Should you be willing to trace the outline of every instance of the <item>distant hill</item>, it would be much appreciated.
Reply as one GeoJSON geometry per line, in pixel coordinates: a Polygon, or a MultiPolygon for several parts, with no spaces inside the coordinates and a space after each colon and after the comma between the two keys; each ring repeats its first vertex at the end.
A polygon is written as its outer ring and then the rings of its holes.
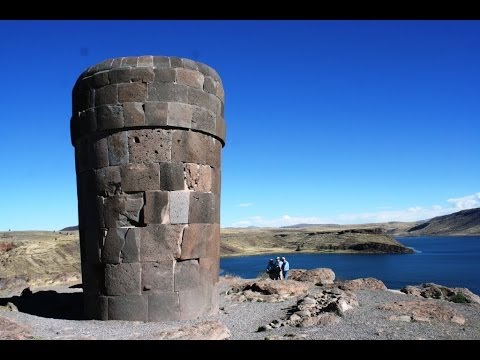
{"type": "Polygon", "coordinates": [[[66,227],[60,230],[61,231],[74,231],[78,230],[78,226],[79,225],[75,226],[66,227]]]}
{"type": "Polygon", "coordinates": [[[480,208],[474,208],[457,212],[447,215],[435,217],[411,228],[407,230],[407,235],[480,235],[480,208]]]}

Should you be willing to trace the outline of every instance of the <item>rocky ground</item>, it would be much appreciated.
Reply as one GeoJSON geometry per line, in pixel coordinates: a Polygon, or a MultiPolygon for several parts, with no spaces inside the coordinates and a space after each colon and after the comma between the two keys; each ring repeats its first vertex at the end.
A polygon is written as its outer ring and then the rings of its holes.
{"type": "Polygon", "coordinates": [[[138,322],[81,320],[81,286],[62,285],[6,293],[0,293],[0,339],[229,339],[273,340],[332,339],[346,340],[375,339],[385,340],[394,339],[480,339],[480,298],[466,289],[451,289],[433,284],[405,288],[400,291],[386,289],[381,281],[374,279],[360,279],[335,283],[333,272],[329,269],[316,269],[308,271],[291,271],[293,280],[277,281],[258,279],[242,279],[234,277],[222,277],[220,283],[220,310],[217,316],[182,322],[146,323],[138,322]]]}

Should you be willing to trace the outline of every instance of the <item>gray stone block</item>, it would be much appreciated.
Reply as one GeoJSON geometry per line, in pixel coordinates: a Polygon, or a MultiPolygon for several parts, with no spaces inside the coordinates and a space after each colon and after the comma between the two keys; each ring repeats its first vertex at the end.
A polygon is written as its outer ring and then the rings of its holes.
{"type": "Polygon", "coordinates": [[[145,224],[164,224],[169,223],[170,219],[169,215],[169,211],[168,192],[164,191],[145,191],[144,219],[145,224]]]}
{"type": "Polygon", "coordinates": [[[165,68],[156,68],[158,69],[154,69],[154,76],[155,74],[154,81],[157,83],[169,83],[173,84],[176,80],[176,74],[175,69],[165,68]]]}
{"type": "Polygon", "coordinates": [[[171,160],[172,136],[171,130],[157,129],[152,130],[146,129],[141,130],[128,130],[128,144],[129,158],[131,163],[147,163],[151,162],[158,163],[171,160]]]}
{"type": "Polygon", "coordinates": [[[190,208],[188,217],[190,223],[215,223],[216,207],[216,203],[214,194],[210,193],[190,192],[190,203],[189,201],[190,208]]]}
{"type": "Polygon", "coordinates": [[[168,103],[164,102],[145,102],[145,124],[153,126],[167,126],[168,110],[168,103]]]}
{"type": "Polygon", "coordinates": [[[223,114],[222,116],[218,116],[216,117],[215,128],[215,133],[225,144],[226,138],[226,124],[223,118],[223,114]]]}
{"type": "Polygon", "coordinates": [[[96,71],[101,72],[109,70],[112,68],[112,64],[114,60],[115,59],[107,59],[103,61],[96,66],[96,71]]]}
{"type": "Polygon", "coordinates": [[[86,319],[91,320],[95,319],[96,320],[108,320],[108,297],[100,295],[92,294],[84,294],[83,298],[84,304],[84,315],[86,319]]]}
{"type": "Polygon", "coordinates": [[[122,190],[126,192],[136,192],[150,190],[160,190],[160,168],[158,163],[132,163],[120,166],[120,172],[122,180],[122,190]]]}
{"type": "Polygon", "coordinates": [[[108,147],[109,165],[112,166],[126,164],[129,162],[128,146],[127,135],[126,131],[116,133],[112,134],[107,137],[108,147]]]}
{"type": "Polygon", "coordinates": [[[211,94],[217,95],[216,94],[216,87],[217,83],[212,77],[206,76],[204,78],[203,90],[211,94]]]}
{"type": "Polygon", "coordinates": [[[119,264],[121,261],[121,252],[125,244],[125,240],[127,228],[111,228],[107,230],[107,234],[105,238],[105,242],[102,250],[101,257],[102,263],[111,264],[119,264]]]}
{"type": "Polygon", "coordinates": [[[145,293],[156,293],[169,292],[173,293],[174,287],[174,274],[173,272],[175,260],[162,260],[164,261],[152,262],[148,262],[142,263],[142,291],[145,293]]]}
{"type": "Polygon", "coordinates": [[[198,70],[197,63],[197,62],[190,59],[182,58],[182,63],[184,68],[194,70],[198,70]]]}
{"type": "Polygon", "coordinates": [[[170,61],[169,57],[163,56],[154,56],[153,59],[153,64],[154,68],[169,68],[170,66],[170,61]]]}
{"type": "Polygon", "coordinates": [[[121,251],[120,258],[122,263],[136,263],[140,262],[140,240],[138,236],[136,236],[135,232],[132,228],[128,228],[126,233],[125,242],[124,246],[121,251]]]}
{"type": "Polygon", "coordinates": [[[135,82],[134,83],[118,84],[118,102],[142,102],[146,101],[147,95],[147,87],[145,83],[135,82]]]}
{"type": "Polygon", "coordinates": [[[136,68],[132,68],[131,73],[131,81],[133,82],[137,82],[150,83],[154,81],[155,74],[153,68],[149,67],[138,67],[136,68]]]}
{"type": "Polygon", "coordinates": [[[118,102],[118,92],[117,85],[108,85],[103,87],[102,87],[95,90],[95,106],[108,105],[116,105],[118,102]]]}
{"type": "Polygon", "coordinates": [[[177,57],[170,57],[170,63],[172,68],[182,68],[184,66],[181,58],[177,57]]]}
{"type": "Polygon", "coordinates": [[[99,138],[91,140],[94,142],[92,142],[89,148],[90,150],[90,166],[96,169],[106,167],[109,165],[108,150],[108,143],[106,138],[99,138]]]}
{"type": "Polygon", "coordinates": [[[199,89],[203,89],[204,75],[200,72],[193,70],[182,68],[176,68],[176,78],[177,84],[184,85],[199,89]]]}
{"type": "Polygon", "coordinates": [[[103,246],[104,231],[100,229],[90,228],[91,229],[80,230],[80,253],[82,262],[92,265],[100,264],[101,249],[103,246]]]}
{"type": "Polygon", "coordinates": [[[185,189],[184,172],[184,167],[182,163],[178,162],[164,162],[160,164],[160,189],[170,191],[183,190],[185,189]]]}
{"type": "Polygon", "coordinates": [[[111,84],[125,83],[129,83],[130,82],[131,74],[131,69],[129,68],[118,68],[116,69],[112,69],[109,73],[109,79],[111,84]]]}
{"type": "Polygon", "coordinates": [[[84,214],[82,217],[82,227],[90,229],[99,229],[105,227],[104,221],[103,210],[103,197],[99,196],[95,196],[92,194],[85,198],[82,202],[82,210],[84,214]]]}
{"type": "Polygon", "coordinates": [[[85,110],[85,124],[83,124],[84,127],[87,134],[90,134],[96,131],[97,129],[96,117],[96,113],[95,109],[91,108],[85,110]]]}
{"type": "Polygon", "coordinates": [[[162,225],[147,225],[146,227],[136,228],[131,230],[140,240],[140,258],[142,262],[158,262],[164,260],[173,260],[179,257],[180,251],[180,245],[183,233],[184,225],[160,224],[162,225]]]}
{"type": "Polygon", "coordinates": [[[85,171],[89,169],[90,168],[89,157],[89,145],[86,140],[87,139],[83,139],[78,141],[75,147],[75,160],[76,172],[77,174],[85,171]]]}
{"type": "Polygon", "coordinates": [[[169,102],[168,105],[167,121],[167,125],[170,126],[186,128],[190,128],[192,123],[192,116],[194,110],[192,106],[187,104],[176,102],[169,102]]]}
{"type": "Polygon", "coordinates": [[[208,165],[199,165],[195,163],[184,163],[185,171],[185,182],[188,190],[199,192],[210,192],[212,188],[212,175],[213,169],[208,165]]]}
{"type": "Polygon", "coordinates": [[[215,168],[217,169],[212,168],[212,171],[211,176],[212,174],[211,192],[215,194],[216,195],[220,195],[221,193],[221,172],[220,168],[215,168]]]}
{"type": "Polygon", "coordinates": [[[142,268],[140,263],[123,263],[119,264],[105,264],[105,291],[106,295],[118,296],[119,295],[141,295],[141,272],[142,268]]]}
{"type": "Polygon", "coordinates": [[[147,296],[139,295],[129,295],[125,296],[113,296],[108,298],[108,319],[111,320],[144,321],[148,321],[148,305],[147,296]]]}
{"type": "Polygon", "coordinates": [[[194,105],[191,121],[191,128],[206,132],[213,134],[216,134],[216,116],[210,111],[200,107],[194,105]]]}
{"type": "Polygon", "coordinates": [[[174,292],[166,292],[153,294],[148,295],[148,321],[172,321],[180,319],[180,313],[179,298],[178,293],[174,292]]]}
{"type": "Polygon", "coordinates": [[[108,74],[110,72],[106,71],[102,71],[97,73],[92,76],[92,81],[93,85],[95,88],[99,88],[104,86],[109,85],[110,82],[108,74]]]}
{"type": "Polygon", "coordinates": [[[119,166],[109,166],[96,170],[95,171],[95,191],[98,195],[107,196],[113,196],[121,191],[121,183],[120,170],[119,166]]]}
{"type": "Polygon", "coordinates": [[[104,264],[92,264],[82,261],[81,265],[82,277],[82,286],[84,294],[98,295],[104,291],[104,264]]]}
{"type": "Polygon", "coordinates": [[[221,164],[221,153],[222,145],[220,141],[212,137],[210,137],[205,140],[207,149],[206,156],[206,164],[216,169],[219,169],[221,164]]]}
{"type": "Polygon", "coordinates": [[[187,102],[188,97],[187,92],[187,86],[169,83],[156,82],[149,84],[148,91],[148,101],[159,101],[168,102],[172,101],[188,103],[187,102]]]}
{"type": "Polygon", "coordinates": [[[124,67],[136,67],[138,62],[138,57],[126,57],[122,58],[121,65],[119,66],[124,67]]]}
{"type": "Polygon", "coordinates": [[[170,224],[187,224],[189,221],[189,212],[190,196],[191,192],[187,191],[168,191],[169,200],[169,204],[170,224]]]}
{"type": "Polygon", "coordinates": [[[147,55],[149,56],[142,56],[138,57],[137,66],[140,67],[153,67],[153,56],[147,55]]]}
{"type": "Polygon", "coordinates": [[[212,77],[213,79],[218,81],[220,78],[218,74],[214,69],[207,65],[199,62],[197,62],[197,66],[198,70],[199,71],[206,76],[212,77]]]}
{"type": "Polygon", "coordinates": [[[104,130],[123,128],[124,124],[123,110],[122,106],[116,105],[104,105],[96,108],[97,129],[101,131],[104,130]]]}
{"type": "Polygon", "coordinates": [[[199,262],[195,259],[196,260],[191,260],[177,261],[174,271],[174,285],[175,291],[179,291],[193,289],[197,288],[202,287],[202,280],[200,274],[199,262]]]}
{"type": "Polygon", "coordinates": [[[133,194],[124,194],[112,196],[105,199],[104,208],[104,218],[106,227],[110,228],[121,227],[138,226],[142,224],[141,212],[144,202],[142,193],[137,193],[133,194]]]}
{"type": "Polygon", "coordinates": [[[181,260],[205,258],[214,258],[219,256],[219,248],[220,228],[219,224],[189,224],[185,229],[181,245],[181,253],[180,258],[181,260]]]}
{"type": "Polygon", "coordinates": [[[123,109],[124,127],[134,127],[141,126],[145,125],[145,115],[143,107],[143,103],[135,102],[124,102],[123,105],[123,109]]]}
{"type": "MultiPolygon", "coordinates": [[[[218,283],[219,279],[219,258],[218,254],[210,257],[200,258],[199,261],[199,267],[200,275],[204,283],[213,284],[218,283]]],[[[219,249],[219,231],[217,240],[212,242],[216,244],[219,249]]]]}
{"type": "Polygon", "coordinates": [[[206,163],[207,149],[209,136],[198,132],[179,130],[172,130],[172,153],[171,157],[172,161],[204,164],[206,163]]]}

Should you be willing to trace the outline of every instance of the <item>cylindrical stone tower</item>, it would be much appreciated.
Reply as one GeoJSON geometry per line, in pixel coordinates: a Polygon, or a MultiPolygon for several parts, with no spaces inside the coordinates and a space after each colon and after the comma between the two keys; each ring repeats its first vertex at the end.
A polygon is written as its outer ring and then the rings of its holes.
{"type": "Polygon", "coordinates": [[[141,56],[110,59],[89,68],[78,79],[73,90],[73,112],[71,122],[71,137],[75,150],[84,305],[86,317],[105,320],[128,320],[151,321],[189,319],[215,313],[218,308],[218,291],[220,220],[220,178],[221,150],[225,143],[224,94],[221,81],[216,71],[204,64],[183,58],[155,56],[141,56]]]}

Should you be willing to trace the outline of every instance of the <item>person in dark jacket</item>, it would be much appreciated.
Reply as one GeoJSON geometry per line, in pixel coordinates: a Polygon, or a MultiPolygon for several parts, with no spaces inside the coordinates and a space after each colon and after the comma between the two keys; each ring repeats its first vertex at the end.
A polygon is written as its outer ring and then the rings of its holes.
{"type": "Polygon", "coordinates": [[[270,279],[274,280],[277,274],[276,273],[276,268],[275,270],[276,262],[273,260],[275,259],[270,259],[267,266],[266,271],[269,276],[270,279]]]}

